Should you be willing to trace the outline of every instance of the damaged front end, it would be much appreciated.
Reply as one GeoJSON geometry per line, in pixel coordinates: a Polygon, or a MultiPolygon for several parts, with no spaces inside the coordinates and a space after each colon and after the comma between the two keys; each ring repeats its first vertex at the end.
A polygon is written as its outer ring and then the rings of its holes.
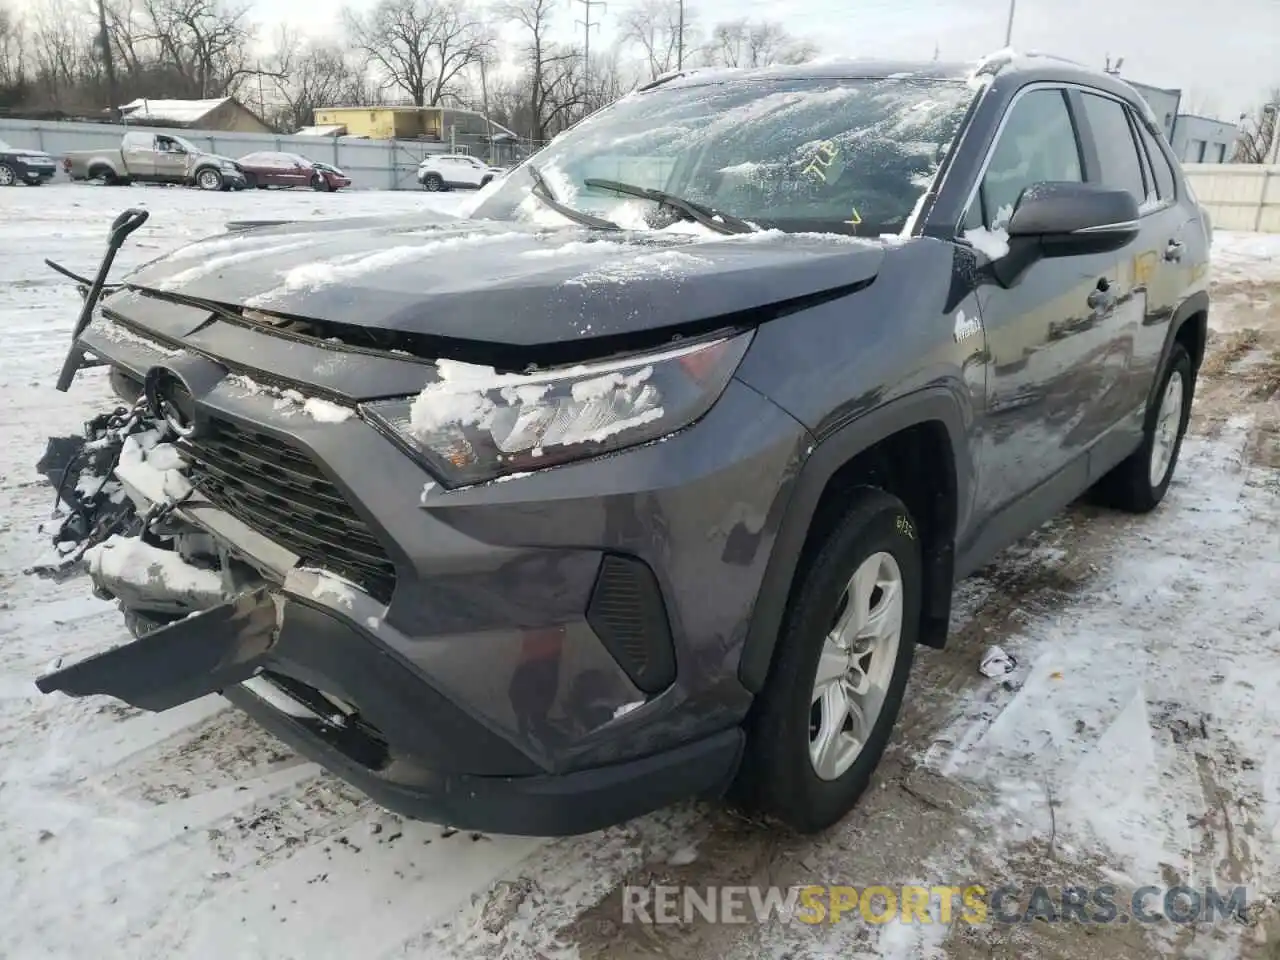
{"type": "MultiPolygon", "coordinates": [[[[174,442],[182,431],[179,411],[168,409],[151,388],[123,404],[88,421],[81,436],[51,438],[37,469],[55,489],[53,544],[60,559],[33,568],[33,574],[59,579],[86,570],[99,598],[117,601],[135,641],[41,676],[36,685],[43,692],[61,691],[71,695],[108,694],[145,709],[162,710],[248,679],[261,670],[258,660],[275,638],[279,616],[263,580],[250,566],[236,561],[208,534],[175,514],[200,485],[189,478],[186,463],[174,442]]],[[[94,278],[85,278],[50,260],[49,266],[76,282],[84,302],[56,388],[65,392],[80,370],[101,364],[77,345],[102,296],[117,287],[107,282],[114,257],[126,238],[149,218],[145,210],[126,210],[113,222],[105,255],[94,278]]]]}
{"type": "Polygon", "coordinates": [[[36,682],[42,692],[60,691],[75,696],[106,693],[148,710],[162,710],[251,678],[260,668],[260,657],[275,639],[278,615],[264,582],[251,567],[237,561],[208,534],[177,516],[176,510],[196,492],[168,423],[148,413],[145,396],[132,407],[123,407],[90,421],[82,438],[53,438],[39,467],[58,491],[60,521],[53,537],[61,561],[35,572],[61,577],[82,569],[88,573],[98,597],[117,601],[135,641],[42,676],[36,682]]]}

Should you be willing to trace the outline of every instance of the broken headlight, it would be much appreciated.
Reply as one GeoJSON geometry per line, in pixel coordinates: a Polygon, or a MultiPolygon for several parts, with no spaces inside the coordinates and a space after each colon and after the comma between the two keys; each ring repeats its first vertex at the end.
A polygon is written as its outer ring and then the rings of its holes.
{"type": "Polygon", "coordinates": [[[367,403],[360,408],[368,418],[420,456],[451,487],[589,457],[661,438],[703,417],[720,396],[751,342],[749,332],[611,361],[525,374],[498,374],[492,368],[445,360],[437,362],[438,380],[413,397],[367,403]]]}

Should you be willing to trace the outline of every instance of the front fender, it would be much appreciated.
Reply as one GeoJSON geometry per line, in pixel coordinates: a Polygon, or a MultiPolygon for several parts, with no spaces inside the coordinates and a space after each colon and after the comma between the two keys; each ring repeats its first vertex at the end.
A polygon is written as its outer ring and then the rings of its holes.
{"type": "MultiPolygon", "coordinates": [[[[762,690],[769,671],[795,575],[822,494],[837,471],[859,454],[892,435],[916,425],[936,421],[944,425],[955,460],[955,489],[959,515],[963,516],[973,494],[974,474],[962,408],[953,391],[944,385],[929,387],[896,399],[848,423],[823,439],[802,464],[763,578],[740,661],[739,680],[753,694],[762,690]]],[[[951,565],[954,538],[935,561],[943,565],[939,582],[926,592],[926,619],[948,615],[952,584],[951,565]]]]}

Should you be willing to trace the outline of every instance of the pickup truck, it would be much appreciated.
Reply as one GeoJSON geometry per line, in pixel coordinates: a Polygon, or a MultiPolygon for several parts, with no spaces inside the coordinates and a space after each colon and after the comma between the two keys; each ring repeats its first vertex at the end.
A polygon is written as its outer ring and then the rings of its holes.
{"type": "Polygon", "coordinates": [[[203,190],[244,189],[247,185],[245,173],[233,159],[203,151],[190,142],[178,136],[148,132],[129,132],[124,135],[119,149],[76,151],[66,154],[63,162],[64,170],[75,180],[101,180],[110,185],[126,185],[135,181],[147,182],[193,184],[203,190]]]}

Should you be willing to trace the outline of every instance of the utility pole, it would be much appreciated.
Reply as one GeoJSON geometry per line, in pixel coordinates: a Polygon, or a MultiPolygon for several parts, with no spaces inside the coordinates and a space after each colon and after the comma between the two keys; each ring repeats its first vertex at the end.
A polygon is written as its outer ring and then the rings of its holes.
{"type": "Polygon", "coordinates": [[[486,162],[492,166],[494,153],[492,122],[490,121],[487,93],[486,70],[486,55],[482,54],[479,61],[482,95],[482,108],[484,115],[488,142],[486,162]]]}
{"type": "Polygon", "coordinates": [[[583,117],[587,116],[590,111],[591,86],[590,39],[592,27],[599,28],[599,21],[592,21],[592,11],[594,7],[606,8],[607,4],[602,0],[574,0],[574,2],[581,4],[584,10],[584,19],[575,21],[584,28],[584,93],[583,117]]]}
{"type": "Polygon", "coordinates": [[[265,120],[266,115],[263,79],[262,69],[260,59],[257,64],[257,81],[258,91],[259,119],[265,120]]]}
{"type": "Polygon", "coordinates": [[[685,0],[678,0],[678,18],[677,41],[677,71],[682,70],[683,64],[684,42],[685,0]]]}
{"type": "Polygon", "coordinates": [[[1016,0],[1010,0],[1009,9],[1005,38],[1005,47],[1011,46],[1012,33],[1016,9],[1016,0]]]}
{"type": "Polygon", "coordinates": [[[112,49],[107,24],[105,5],[105,0],[98,0],[97,7],[99,26],[99,37],[107,81],[109,103],[108,108],[110,120],[118,119],[118,109],[117,88],[112,49]]]}

